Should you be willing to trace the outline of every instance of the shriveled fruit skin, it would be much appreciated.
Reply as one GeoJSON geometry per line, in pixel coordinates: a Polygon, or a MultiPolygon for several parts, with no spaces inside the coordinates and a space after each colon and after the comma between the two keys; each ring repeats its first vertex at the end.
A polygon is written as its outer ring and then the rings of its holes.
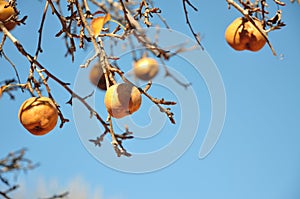
{"type": "MultiPolygon", "coordinates": [[[[248,30],[251,34],[250,40],[249,44],[250,43],[248,50],[253,51],[258,51],[263,48],[263,47],[266,43],[266,39],[264,37],[254,26],[251,22],[248,22],[249,26],[248,30]]],[[[255,19],[254,20],[256,25],[262,29],[263,29],[263,25],[262,24],[259,20],[255,19]]]]}
{"type": "MultiPolygon", "coordinates": [[[[266,43],[266,39],[264,37],[251,22],[244,18],[237,18],[228,26],[225,32],[225,38],[228,44],[234,49],[238,51],[244,50],[257,51],[258,51],[263,48],[263,47],[266,43]]],[[[263,28],[262,24],[258,19],[254,18],[254,22],[258,27],[263,28]]]]}
{"type": "MultiPolygon", "coordinates": [[[[3,22],[8,19],[12,16],[15,15],[15,10],[12,8],[14,7],[8,6],[10,4],[6,1],[2,0],[0,0],[0,21],[3,22]],[[7,6],[9,7],[6,7],[7,6]]],[[[12,22],[9,22],[5,23],[5,25],[6,29],[11,30],[16,26],[16,23],[12,22]]]]}
{"type": "Polygon", "coordinates": [[[44,135],[48,133],[56,126],[58,118],[58,111],[55,105],[51,99],[47,97],[32,97],[23,102],[23,103],[20,108],[18,116],[21,123],[31,134],[39,136],[44,135]]]}
{"type": "Polygon", "coordinates": [[[117,118],[121,118],[131,114],[135,112],[140,108],[141,102],[142,100],[140,91],[134,86],[128,83],[123,83],[119,84],[116,84],[108,88],[105,95],[104,102],[105,105],[108,112],[112,117],[117,118]]]}
{"type": "Polygon", "coordinates": [[[159,70],[158,64],[156,60],[151,58],[145,57],[142,58],[133,64],[134,74],[135,72],[136,77],[142,80],[147,81],[148,81],[154,78],[157,74],[159,70]]]}

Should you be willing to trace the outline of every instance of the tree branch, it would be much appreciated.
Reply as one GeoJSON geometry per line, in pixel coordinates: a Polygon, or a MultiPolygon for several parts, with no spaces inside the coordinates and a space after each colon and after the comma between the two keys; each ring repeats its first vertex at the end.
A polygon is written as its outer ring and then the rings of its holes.
{"type": "Polygon", "coordinates": [[[186,4],[190,6],[190,7],[194,9],[194,11],[198,11],[197,8],[192,5],[189,0],[182,0],[184,12],[185,14],[186,22],[188,25],[197,43],[198,43],[202,50],[204,50],[204,48],[201,43],[200,41],[200,37],[199,34],[196,34],[189,20],[188,12],[187,9],[186,4]]]}

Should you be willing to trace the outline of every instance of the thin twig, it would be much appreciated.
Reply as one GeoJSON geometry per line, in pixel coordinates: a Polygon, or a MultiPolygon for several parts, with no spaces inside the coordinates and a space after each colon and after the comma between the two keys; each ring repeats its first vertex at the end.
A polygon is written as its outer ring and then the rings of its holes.
{"type": "Polygon", "coordinates": [[[196,11],[198,11],[197,8],[192,5],[189,0],[182,0],[184,12],[185,14],[186,22],[188,25],[197,43],[198,43],[202,50],[204,50],[204,48],[201,43],[200,41],[200,37],[199,34],[196,34],[195,31],[194,31],[189,19],[188,13],[186,5],[187,4],[196,11]]]}
{"type": "Polygon", "coordinates": [[[39,34],[37,47],[36,52],[34,58],[37,59],[39,53],[42,52],[42,46],[41,48],[42,40],[42,35],[44,24],[46,17],[47,12],[49,4],[49,3],[47,0],[45,6],[43,13],[41,22],[40,27],[38,31],[39,34]]]}
{"type": "Polygon", "coordinates": [[[5,59],[7,60],[14,70],[15,73],[19,84],[21,84],[20,78],[17,70],[15,65],[4,52],[3,50],[2,52],[1,52],[5,59]]]}

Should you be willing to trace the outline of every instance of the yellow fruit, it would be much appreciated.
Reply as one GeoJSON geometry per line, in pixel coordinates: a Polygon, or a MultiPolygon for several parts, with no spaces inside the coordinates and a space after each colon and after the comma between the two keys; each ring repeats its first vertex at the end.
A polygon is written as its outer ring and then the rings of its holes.
{"type": "Polygon", "coordinates": [[[157,61],[154,59],[146,57],[144,57],[142,58],[133,64],[133,67],[135,75],[138,78],[145,81],[148,81],[154,78],[158,72],[158,70],[159,70],[157,61]]]}
{"type": "MultiPolygon", "coordinates": [[[[2,22],[6,22],[4,21],[10,18],[10,17],[16,14],[14,8],[11,6],[9,6],[9,3],[3,0],[0,0],[0,21],[2,22]]],[[[4,24],[6,28],[6,29],[10,30],[14,28],[16,25],[16,23],[14,22],[8,22],[4,24]]]]}
{"type": "MultiPolygon", "coordinates": [[[[102,68],[99,63],[98,63],[94,65],[90,71],[89,78],[92,84],[96,86],[100,89],[102,90],[106,90],[106,83],[105,76],[103,72],[102,68]]],[[[113,84],[109,79],[110,85],[112,85],[113,84]]]]}
{"type": "Polygon", "coordinates": [[[54,103],[50,98],[46,97],[32,97],[23,102],[23,103],[20,108],[18,116],[21,123],[31,134],[39,136],[44,135],[50,132],[56,125],[58,118],[58,111],[54,103]]]}
{"type": "MultiPolygon", "coordinates": [[[[236,18],[227,28],[225,34],[225,38],[228,44],[234,49],[239,51],[244,50],[257,51],[261,49],[265,45],[266,41],[264,37],[251,22],[244,18],[236,18]]],[[[262,24],[258,19],[254,19],[255,24],[259,27],[263,28],[262,24]]]]}
{"type": "Polygon", "coordinates": [[[138,110],[140,108],[141,102],[142,100],[140,91],[134,86],[128,83],[123,83],[119,84],[116,84],[108,88],[105,95],[104,102],[105,105],[107,110],[111,116],[117,118],[121,118],[131,114],[138,110]]]}

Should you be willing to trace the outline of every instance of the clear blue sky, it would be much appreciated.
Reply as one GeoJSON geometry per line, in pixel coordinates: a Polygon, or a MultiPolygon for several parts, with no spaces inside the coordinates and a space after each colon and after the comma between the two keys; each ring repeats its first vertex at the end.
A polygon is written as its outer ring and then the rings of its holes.
{"type": "MultiPolygon", "coordinates": [[[[241,199],[300,199],[299,185],[300,181],[300,95],[299,91],[300,81],[300,48],[300,30],[299,26],[300,6],[289,2],[283,9],[283,21],[288,25],[281,30],[270,32],[269,38],[278,54],[282,54],[281,58],[273,56],[267,45],[259,52],[236,52],[229,47],[224,38],[224,32],[227,25],[240,14],[234,9],[228,10],[226,0],[217,2],[211,1],[195,2],[198,12],[189,11],[194,29],[200,32],[203,45],[220,72],[225,86],[227,107],[225,123],[219,140],[210,154],[202,160],[198,158],[199,150],[209,124],[211,111],[209,94],[203,79],[199,80],[192,70],[182,70],[178,65],[185,63],[179,60],[175,66],[193,86],[199,101],[200,117],[199,128],[191,145],[180,158],[170,165],[162,169],[148,173],[136,174],[117,171],[97,161],[86,149],[80,139],[82,132],[78,134],[73,116],[72,108],[64,104],[70,96],[61,88],[51,82],[53,95],[63,107],[64,115],[71,120],[61,130],[57,126],[53,132],[43,137],[35,137],[26,132],[19,122],[17,116],[19,107],[24,100],[29,97],[28,93],[16,93],[18,98],[12,102],[6,94],[0,101],[0,123],[1,127],[0,140],[0,158],[12,151],[24,147],[29,149],[27,157],[41,163],[40,167],[25,174],[21,173],[17,181],[23,184],[22,198],[30,198],[34,196],[47,196],[67,190],[72,191],[77,186],[77,191],[83,189],[82,193],[87,190],[90,194],[82,197],[92,198],[100,192],[101,197],[107,199],[116,198],[121,199],[192,198],[218,199],[222,198],[241,199]]],[[[65,49],[61,38],[53,38],[59,29],[58,20],[49,13],[47,17],[43,39],[44,53],[40,55],[41,63],[52,72],[67,82],[74,83],[80,65],[86,58],[89,51],[82,51],[78,49],[74,63],[64,57],[65,49]]],[[[15,28],[12,32],[31,54],[35,51],[37,40],[37,31],[44,1],[32,1],[24,3],[19,1],[20,15],[28,15],[27,25],[15,28]]],[[[132,151],[151,151],[163,146],[173,138],[178,127],[166,124],[160,133],[150,140],[144,139],[136,139],[124,143],[132,151]]],[[[181,1],[170,0],[157,3],[172,29],[182,32],[190,37],[191,33],[185,23],[181,1]]],[[[26,81],[28,65],[25,59],[15,53],[14,48],[6,42],[5,51],[17,65],[22,81],[26,81]]],[[[4,59],[0,59],[0,81],[14,76],[14,72],[4,59]]],[[[152,93],[156,96],[177,97],[159,88],[153,88],[152,93]]],[[[138,112],[136,116],[138,122],[143,125],[148,124],[149,117],[144,117],[146,112],[138,112]]],[[[97,93],[96,109],[103,110],[101,93],[97,93]]],[[[174,110],[178,114],[174,117],[181,122],[180,104],[174,110]]],[[[131,62],[125,58],[124,70],[130,69],[131,62]]]]}

